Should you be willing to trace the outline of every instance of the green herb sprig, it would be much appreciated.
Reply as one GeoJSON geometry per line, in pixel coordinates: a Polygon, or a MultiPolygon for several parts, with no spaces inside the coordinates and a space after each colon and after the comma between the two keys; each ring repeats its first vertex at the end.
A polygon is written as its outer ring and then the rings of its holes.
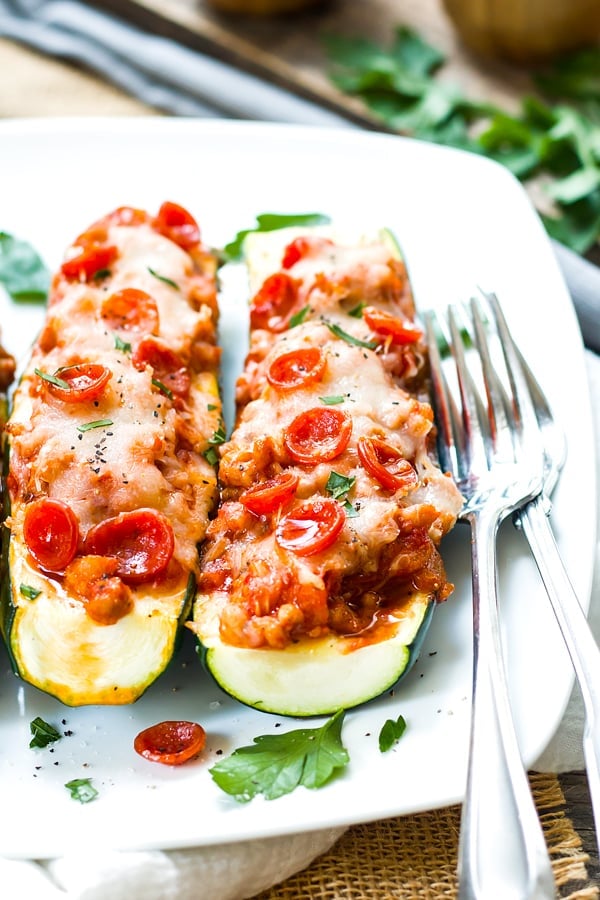
{"type": "Polygon", "coordinates": [[[388,719],[381,728],[379,736],[379,750],[383,753],[389,750],[400,740],[406,729],[406,722],[401,714],[396,720],[388,719]]]}
{"type": "Polygon", "coordinates": [[[319,213],[287,214],[265,213],[256,216],[256,223],[254,227],[237,232],[236,237],[223,248],[224,261],[239,261],[243,255],[243,245],[246,235],[257,232],[268,232],[294,226],[311,226],[330,223],[330,217],[319,213]]]}
{"type": "Polygon", "coordinates": [[[50,274],[40,256],[28,242],[19,239],[10,234],[0,231],[0,281],[12,299],[18,302],[29,302],[42,303],[46,300],[50,282],[50,274]]]}
{"type": "Polygon", "coordinates": [[[32,737],[29,746],[31,748],[44,748],[49,744],[60,740],[62,736],[54,726],[44,721],[41,717],[37,717],[30,722],[30,730],[32,737]]]}
{"type": "Polygon", "coordinates": [[[238,748],[229,757],[214,765],[209,771],[214,781],[222,790],[231,795],[239,802],[247,802],[260,793],[269,801],[291,792],[301,785],[310,789],[318,789],[348,765],[349,757],[341,738],[344,710],[340,710],[321,727],[312,729],[301,729],[275,735],[265,735],[254,738],[254,745],[238,748]]]}
{"type": "Polygon", "coordinates": [[[70,792],[71,798],[78,801],[83,804],[90,802],[96,799],[99,793],[97,789],[91,784],[92,778],[84,778],[80,779],[75,779],[70,781],[63,786],[70,792]]]}
{"type": "Polygon", "coordinates": [[[490,157],[503,164],[525,183],[542,177],[542,187],[554,208],[550,215],[542,210],[542,217],[550,235],[580,253],[588,251],[600,238],[600,46],[569,54],[538,73],[532,83],[549,101],[533,95],[524,97],[518,114],[513,115],[493,104],[471,99],[458,87],[438,77],[446,60],[444,55],[409,28],[401,27],[396,30],[388,48],[361,38],[326,37],[326,48],[332,65],[331,78],[340,91],[360,98],[376,119],[395,131],[490,157]]]}

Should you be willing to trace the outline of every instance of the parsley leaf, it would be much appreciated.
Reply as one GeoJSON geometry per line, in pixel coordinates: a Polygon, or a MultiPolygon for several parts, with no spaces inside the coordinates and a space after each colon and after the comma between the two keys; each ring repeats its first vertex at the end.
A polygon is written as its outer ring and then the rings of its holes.
{"type": "Polygon", "coordinates": [[[32,600],[36,599],[41,593],[41,591],[28,584],[21,583],[19,587],[19,593],[27,599],[32,600]]]}
{"type": "Polygon", "coordinates": [[[81,803],[87,803],[93,801],[98,795],[98,791],[91,783],[91,778],[87,778],[83,779],[75,779],[70,781],[64,785],[70,793],[72,799],[77,800],[81,803]]]}
{"type": "Polygon", "coordinates": [[[119,351],[127,353],[131,352],[132,348],[131,343],[122,340],[122,339],[116,332],[114,335],[114,348],[119,351]]]}
{"type": "Polygon", "coordinates": [[[330,79],[342,91],[361,99],[373,116],[389,128],[426,140],[489,156],[504,165],[527,185],[532,179],[548,196],[541,204],[543,220],[550,235],[578,252],[587,252],[600,238],[600,47],[581,50],[559,59],[537,72],[531,86],[542,90],[549,102],[527,95],[516,114],[465,96],[459,88],[438,76],[445,63],[443,54],[406,27],[395,31],[389,46],[385,47],[360,38],[330,37],[325,40],[331,66],[330,79]],[[554,208],[548,214],[548,200],[554,208]]]}
{"type": "Polygon", "coordinates": [[[319,213],[289,214],[264,213],[256,216],[256,227],[239,231],[233,240],[222,249],[227,261],[239,261],[243,255],[243,242],[248,234],[256,232],[268,232],[292,226],[311,226],[330,223],[330,217],[319,213]]]}
{"type": "Polygon", "coordinates": [[[0,231],[0,280],[13,300],[23,302],[45,302],[50,284],[50,275],[41,258],[30,244],[7,233],[0,231]]]}
{"type": "Polygon", "coordinates": [[[30,730],[32,738],[29,745],[30,748],[44,748],[49,744],[60,740],[62,736],[59,731],[40,717],[37,717],[30,722],[30,730]]]}
{"type": "Polygon", "coordinates": [[[221,423],[218,429],[213,433],[212,437],[208,439],[208,443],[212,445],[218,445],[223,443],[227,440],[225,429],[223,423],[221,423]]]}
{"type": "Polygon", "coordinates": [[[357,338],[345,331],[338,324],[326,322],[327,327],[334,335],[350,344],[372,350],[376,349],[379,345],[377,341],[367,341],[357,338]]]}
{"type": "Polygon", "coordinates": [[[177,290],[181,290],[179,286],[174,280],[160,274],[150,267],[148,267],[148,272],[154,277],[164,283],[177,290]]]}
{"type": "Polygon", "coordinates": [[[382,727],[379,736],[379,749],[382,753],[386,752],[390,749],[400,740],[406,729],[406,720],[400,715],[397,720],[388,719],[382,727]]]}
{"type": "Polygon", "coordinates": [[[300,785],[310,789],[316,789],[327,783],[336,772],[345,768],[350,759],[341,739],[341,731],[345,710],[340,710],[320,728],[295,730],[287,733],[260,736],[254,739],[253,745],[239,748],[228,757],[215,765],[209,770],[213,779],[220,788],[240,802],[247,802],[260,793],[269,801],[291,792],[300,785]]]}
{"type": "Polygon", "coordinates": [[[36,367],[34,371],[36,375],[41,378],[45,381],[53,385],[62,389],[69,390],[71,389],[71,385],[63,379],[49,373],[44,372],[36,367]]]}
{"type": "Polygon", "coordinates": [[[77,430],[82,433],[98,428],[103,427],[108,427],[114,424],[111,419],[101,419],[93,421],[77,426],[77,430]]]}
{"type": "Polygon", "coordinates": [[[326,490],[330,493],[333,499],[340,500],[346,499],[347,494],[355,484],[356,478],[342,475],[333,470],[330,473],[326,486],[326,490]]]}
{"type": "Polygon", "coordinates": [[[291,317],[289,321],[288,328],[292,328],[297,326],[303,322],[311,309],[309,305],[306,305],[291,317]]]}
{"type": "Polygon", "coordinates": [[[336,405],[341,403],[345,401],[346,397],[342,395],[330,395],[318,397],[324,405],[336,405]]]}

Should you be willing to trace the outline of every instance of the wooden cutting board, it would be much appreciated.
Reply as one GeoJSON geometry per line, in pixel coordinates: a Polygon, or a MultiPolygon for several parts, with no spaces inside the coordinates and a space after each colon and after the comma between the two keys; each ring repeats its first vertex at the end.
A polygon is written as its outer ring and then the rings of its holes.
{"type": "Polygon", "coordinates": [[[88,0],[94,4],[134,23],[153,33],[173,38],[193,48],[260,76],[345,115],[367,127],[381,127],[359,101],[344,95],[333,86],[328,76],[328,64],[322,38],[326,33],[366,37],[385,44],[390,42],[395,28],[400,24],[412,26],[424,37],[447,54],[449,62],[441,77],[458,85],[471,96],[492,101],[509,109],[516,109],[517,98],[531,89],[527,73],[514,67],[479,58],[469,53],[460,43],[438,0],[330,0],[306,13],[268,18],[219,14],[202,0],[88,0]]]}

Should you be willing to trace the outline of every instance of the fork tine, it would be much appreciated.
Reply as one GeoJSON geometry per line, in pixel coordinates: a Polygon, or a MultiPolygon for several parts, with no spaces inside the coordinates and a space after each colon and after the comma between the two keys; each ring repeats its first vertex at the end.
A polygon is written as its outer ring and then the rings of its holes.
{"type": "Polygon", "coordinates": [[[456,429],[455,423],[459,421],[459,414],[445,375],[439,345],[440,332],[435,328],[439,323],[433,312],[429,311],[425,314],[425,320],[428,343],[430,371],[432,384],[433,405],[435,410],[438,433],[437,447],[440,464],[442,469],[451,473],[458,482],[463,476],[461,461],[464,456],[464,448],[460,439],[460,429],[456,429]]]}
{"type": "Polygon", "coordinates": [[[482,407],[481,400],[467,364],[463,334],[458,322],[456,308],[450,307],[448,311],[448,320],[451,337],[451,345],[455,363],[461,400],[466,453],[468,466],[472,469],[487,469],[489,458],[489,433],[485,425],[487,417],[482,407]]]}
{"type": "Polygon", "coordinates": [[[489,304],[501,342],[507,373],[511,388],[511,411],[514,418],[514,434],[521,452],[530,455],[537,453],[539,460],[543,459],[543,446],[538,419],[536,414],[532,395],[532,391],[537,388],[539,398],[541,391],[531,372],[526,365],[510,331],[496,293],[481,291],[489,304]]]}

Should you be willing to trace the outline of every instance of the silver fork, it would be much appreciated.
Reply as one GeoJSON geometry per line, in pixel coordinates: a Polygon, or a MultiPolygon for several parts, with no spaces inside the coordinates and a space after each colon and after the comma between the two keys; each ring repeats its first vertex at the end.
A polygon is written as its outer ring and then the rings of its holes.
{"type": "Polygon", "coordinates": [[[531,548],[569,653],[581,690],[586,716],[583,743],[587,774],[596,830],[600,835],[600,650],[561,559],[548,516],[551,510],[550,496],[556,484],[566,456],[566,442],[562,430],[556,422],[546,397],[511,336],[496,295],[491,293],[482,292],[495,314],[503,343],[511,342],[520,359],[529,386],[534,408],[542,434],[545,455],[544,487],[542,493],[514,514],[514,520],[517,527],[521,528],[531,548]]]}
{"type": "Polygon", "coordinates": [[[483,397],[468,367],[464,335],[454,310],[449,308],[450,347],[455,365],[460,403],[455,402],[442,364],[433,313],[426,316],[434,401],[439,434],[438,442],[441,466],[453,475],[466,500],[460,518],[471,526],[474,649],[472,714],[466,792],[462,815],[458,867],[460,900],[538,900],[555,897],[554,879],[543,835],[522,762],[511,712],[503,661],[497,602],[496,569],[496,537],[499,524],[513,511],[539,494],[543,483],[543,448],[523,369],[512,345],[502,346],[511,402],[507,407],[501,380],[494,366],[479,305],[471,301],[471,319],[475,343],[469,354],[479,356],[478,380],[484,383],[483,397]]]}

